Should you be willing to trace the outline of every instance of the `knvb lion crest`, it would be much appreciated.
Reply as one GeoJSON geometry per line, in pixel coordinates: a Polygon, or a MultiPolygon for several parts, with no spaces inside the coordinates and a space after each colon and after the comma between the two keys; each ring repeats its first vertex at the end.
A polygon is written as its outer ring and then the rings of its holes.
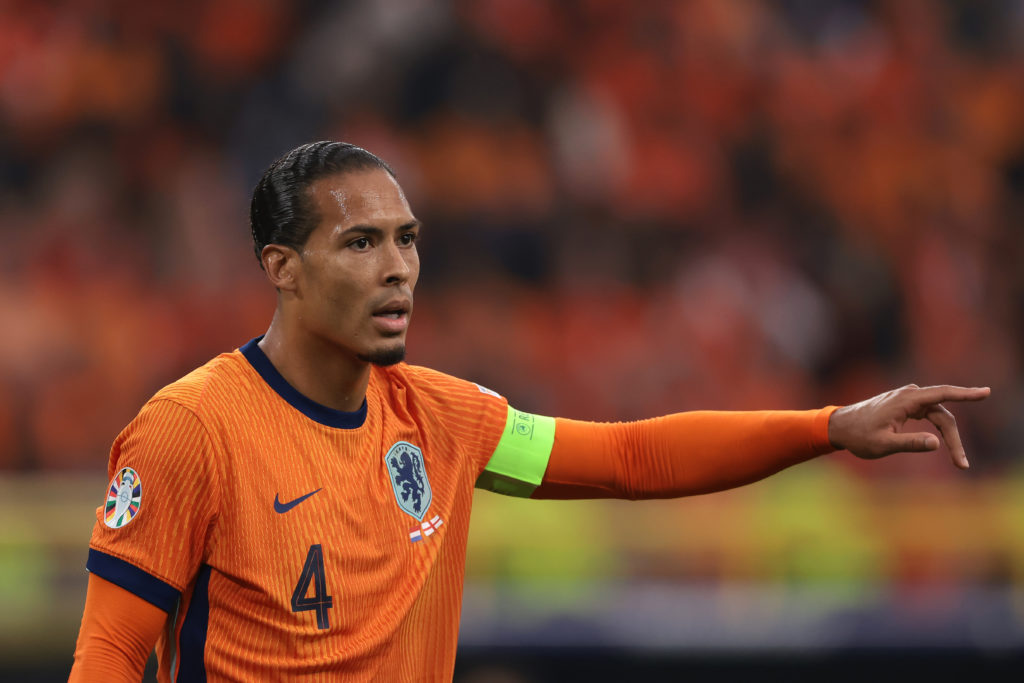
{"type": "Polygon", "coordinates": [[[398,505],[402,510],[416,519],[422,521],[430,504],[432,494],[424,463],[422,452],[419,448],[405,441],[399,441],[392,446],[385,456],[385,462],[388,469],[398,505]]]}

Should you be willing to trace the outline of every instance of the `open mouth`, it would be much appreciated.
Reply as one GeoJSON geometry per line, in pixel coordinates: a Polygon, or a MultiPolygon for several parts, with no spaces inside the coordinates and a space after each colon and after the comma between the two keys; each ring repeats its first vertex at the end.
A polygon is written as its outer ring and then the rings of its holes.
{"type": "Polygon", "coordinates": [[[398,319],[408,314],[410,307],[407,302],[391,302],[373,312],[373,317],[380,317],[392,319],[398,319]]]}
{"type": "Polygon", "coordinates": [[[372,312],[372,316],[380,330],[384,333],[390,335],[399,334],[405,330],[408,324],[409,316],[411,309],[411,303],[407,300],[396,300],[387,303],[372,312]]]}

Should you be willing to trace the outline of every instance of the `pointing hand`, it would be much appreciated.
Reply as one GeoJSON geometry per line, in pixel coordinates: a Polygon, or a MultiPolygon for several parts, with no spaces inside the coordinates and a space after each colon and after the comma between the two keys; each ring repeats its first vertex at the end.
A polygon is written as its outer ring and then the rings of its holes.
{"type": "Polygon", "coordinates": [[[908,419],[927,419],[937,427],[950,452],[954,464],[963,470],[969,467],[954,417],[941,403],[949,401],[979,401],[991,394],[989,387],[969,388],[946,385],[923,387],[911,384],[848,406],[837,409],[830,418],[828,431],[829,439],[835,448],[848,450],[860,458],[875,459],[899,452],[924,452],[939,449],[940,439],[927,432],[900,432],[901,428],[908,419]]]}

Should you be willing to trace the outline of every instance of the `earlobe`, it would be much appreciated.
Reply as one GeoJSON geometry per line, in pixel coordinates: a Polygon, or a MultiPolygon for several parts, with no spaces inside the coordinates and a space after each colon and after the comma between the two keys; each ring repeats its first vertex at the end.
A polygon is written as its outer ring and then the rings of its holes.
{"type": "Polygon", "coordinates": [[[295,275],[295,266],[298,259],[296,252],[288,247],[276,244],[271,244],[264,247],[261,253],[261,262],[268,278],[277,290],[291,291],[296,288],[295,275]]]}

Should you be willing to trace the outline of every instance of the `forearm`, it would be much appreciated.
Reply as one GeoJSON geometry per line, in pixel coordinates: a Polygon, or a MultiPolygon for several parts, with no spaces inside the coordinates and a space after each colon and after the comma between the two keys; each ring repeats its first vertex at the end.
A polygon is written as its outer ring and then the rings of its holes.
{"type": "Polygon", "coordinates": [[[828,421],[834,407],[819,410],[738,412],[696,411],[629,423],[591,423],[558,418],[556,422],[554,444],[542,484],[533,493],[532,498],[666,498],[705,493],[736,487],[761,479],[790,466],[835,449],[828,441],[828,421]]]}
{"type": "Polygon", "coordinates": [[[128,591],[95,575],[90,575],[85,608],[74,657],[69,683],[89,683],[95,681],[140,681],[148,658],[166,621],[166,612],[128,591]]]}

